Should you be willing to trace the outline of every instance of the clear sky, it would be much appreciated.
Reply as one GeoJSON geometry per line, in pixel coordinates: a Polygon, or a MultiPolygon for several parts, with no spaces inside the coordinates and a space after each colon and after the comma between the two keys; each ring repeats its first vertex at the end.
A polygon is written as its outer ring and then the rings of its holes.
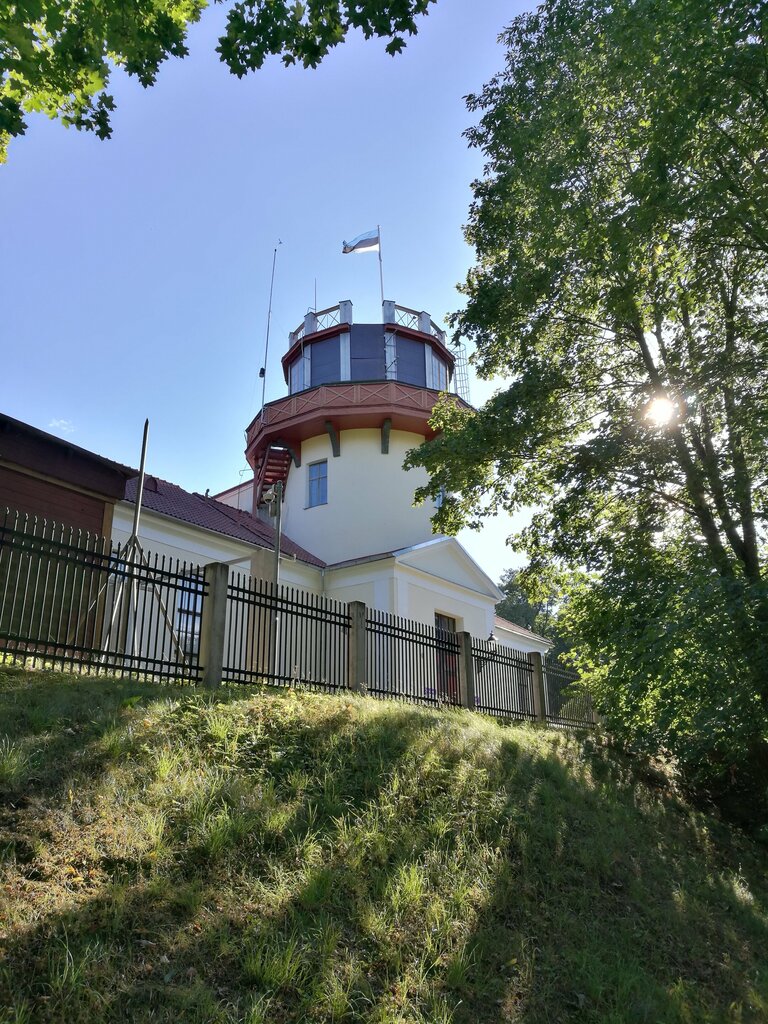
{"type": "MultiPolygon", "coordinates": [[[[278,241],[266,401],[286,393],[279,362],[290,332],[317,300],[319,309],[351,298],[357,320],[381,319],[377,256],[341,254],[341,242],[381,224],[385,297],[427,312],[439,323],[463,301],[456,289],[473,260],[462,233],[471,197],[470,182],[482,172],[482,158],[461,136],[472,120],[462,99],[504,66],[497,35],[523,5],[501,0],[439,0],[400,56],[386,55],[383,41],[351,36],[315,71],[283,67],[277,60],[241,81],[231,76],[214,51],[226,9],[212,6],[190,33],[190,57],[163,65],[156,85],[147,91],[121,72],[113,78],[113,137],[107,143],[36,116],[26,136],[12,143],[8,163],[0,169],[0,366],[2,411],[118,461],[138,465],[143,418],[151,418],[148,471],[193,490],[217,492],[237,482],[244,470],[244,429],[259,408],[272,252],[278,241]]],[[[500,518],[479,535],[465,532],[459,538],[494,580],[516,559],[503,544],[511,523],[500,518]]],[[[472,378],[472,401],[479,405],[495,388],[472,378]]]]}

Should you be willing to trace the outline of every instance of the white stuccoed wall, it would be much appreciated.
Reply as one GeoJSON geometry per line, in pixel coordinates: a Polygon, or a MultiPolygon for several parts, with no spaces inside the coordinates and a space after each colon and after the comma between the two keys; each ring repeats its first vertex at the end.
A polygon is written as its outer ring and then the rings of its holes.
{"type": "Polygon", "coordinates": [[[340,437],[340,457],[334,458],[329,437],[325,433],[302,443],[300,468],[292,467],[287,482],[283,515],[283,530],[297,543],[330,564],[377,553],[395,550],[428,540],[433,536],[430,518],[434,511],[432,504],[413,507],[413,495],[416,488],[428,481],[426,471],[422,469],[405,472],[402,467],[406,452],[424,441],[418,434],[392,430],[387,454],[381,453],[381,434],[378,429],[342,430],[340,437]],[[327,458],[328,501],[326,505],[308,508],[308,465],[327,458]]]}
{"type": "Polygon", "coordinates": [[[253,511],[253,491],[254,485],[252,477],[251,478],[221,494],[214,496],[216,500],[233,508],[252,513],[253,511]]]}
{"type": "MultiPolygon", "coordinates": [[[[252,555],[256,549],[252,545],[166,517],[145,509],[141,515],[139,537],[142,546],[148,554],[168,557],[204,566],[211,562],[230,562],[232,572],[251,573],[252,555]]],[[[320,570],[289,556],[282,556],[280,568],[281,582],[319,593],[322,586],[320,570]]],[[[126,502],[118,502],[115,507],[112,535],[114,541],[123,544],[128,540],[132,527],[134,504],[126,502]]]]}

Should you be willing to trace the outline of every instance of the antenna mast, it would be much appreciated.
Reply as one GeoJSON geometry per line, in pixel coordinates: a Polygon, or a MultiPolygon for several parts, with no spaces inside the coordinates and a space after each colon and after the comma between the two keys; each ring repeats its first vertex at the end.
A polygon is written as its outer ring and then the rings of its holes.
{"type": "Polygon", "coordinates": [[[265,402],[266,378],[266,369],[268,362],[268,353],[271,321],[273,290],[274,284],[276,260],[278,247],[283,242],[278,238],[278,244],[274,247],[272,265],[266,333],[264,359],[264,364],[261,368],[259,375],[262,379],[261,409],[263,409],[265,402]]]}

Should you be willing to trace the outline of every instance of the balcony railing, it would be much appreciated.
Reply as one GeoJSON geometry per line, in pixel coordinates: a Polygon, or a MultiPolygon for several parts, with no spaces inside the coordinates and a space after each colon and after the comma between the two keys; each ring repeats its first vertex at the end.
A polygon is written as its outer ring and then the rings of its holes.
{"type": "MultiPolygon", "coordinates": [[[[304,320],[289,336],[289,348],[300,341],[305,335],[321,331],[343,323],[352,324],[352,303],[347,301],[319,311],[311,311],[305,316],[304,320]]],[[[445,332],[425,313],[387,300],[383,307],[383,322],[394,323],[407,329],[429,334],[445,346],[445,332]]]]}
{"type": "Polygon", "coordinates": [[[341,323],[341,310],[340,303],[326,309],[308,314],[303,322],[289,335],[291,346],[301,339],[307,333],[313,333],[316,331],[321,331],[341,323]],[[314,330],[310,332],[306,330],[307,326],[311,316],[314,316],[314,330]]]}

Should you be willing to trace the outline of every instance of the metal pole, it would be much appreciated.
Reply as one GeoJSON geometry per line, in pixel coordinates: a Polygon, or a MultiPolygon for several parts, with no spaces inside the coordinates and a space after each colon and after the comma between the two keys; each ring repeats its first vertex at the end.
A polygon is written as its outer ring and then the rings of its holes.
{"type": "Polygon", "coordinates": [[[279,658],[280,618],[278,609],[279,591],[279,576],[282,504],[283,492],[283,482],[279,480],[274,484],[275,504],[275,533],[274,566],[275,599],[273,639],[272,673],[273,683],[277,678],[277,674],[279,658]]]}
{"type": "Polygon", "coordinates": [[[148,438],[149,422],[147,417],[144,426],[142,446],[139,475],[136,495],[131,538],[137,538],[139,526],[143,494],[145,475],[145,464],[148,438]]]}
{"type": "Polygon", "coordinates": [[[276,586],[279,582],[280,551],[281,533],[281,510],[283,494],[283,483],[280,479],[274,486],[276,512],[275,519],[275,537],[274,560],[274,579],[276,586]]]}
{"type": "MultiPolygon", "coordinates": [[[[148,438],[149,422],[147,417],[144,425],[141,456],[131,536],[126,547],[126,552],[131,552],[126,561],[126,569],[127,573],[123,581],[124,585],[122,595],[125,599],[120,641],[123,655],[127,654],[129,624],[133,616],[133,643],[130,652],[131,656],[135,655],[137,642],[136,628],[137,596],[134,580],[134,565],[144,487],[146,455],[148,438]]],[[[124,662],[127,668],[131,665],[124,662]]]]}
{"type": "MultiPolygon", "coordinates": [[[[266,371],[268,363],[268,352],[270,331],[273,291],[277,251],[279,246],[274,247],[269,297],[268,314],[266,333],[264,361],[264,372],[262,388],[261,407],[263,409],[265,401],[266,377],[266,371]]],[[[282,243],[278,240],[278,245],[282,243]]]]}

